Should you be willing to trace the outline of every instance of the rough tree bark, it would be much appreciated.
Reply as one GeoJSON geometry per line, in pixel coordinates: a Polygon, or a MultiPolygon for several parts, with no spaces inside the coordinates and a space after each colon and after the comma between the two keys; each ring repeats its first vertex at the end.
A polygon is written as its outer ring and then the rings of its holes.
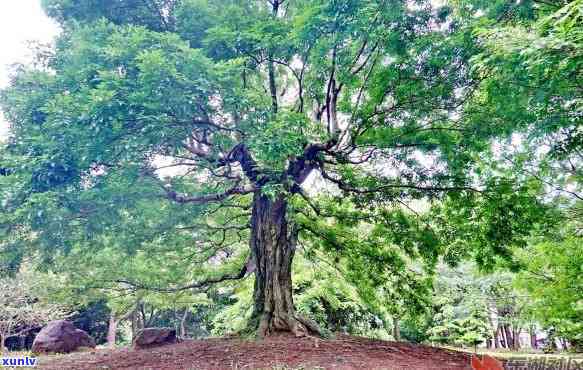
{"type": "Polygon", "coordinates": [[[254,306],[253,319],[251,323],[257,330],[257,337],[262,338],[278,331],[290,331],[297,336],[320,333],[317,325],[297,315],[294,306],[292,292],[292,263],[296,247],[298,233],[287,217],[288,204],[285,196],[278,196],[275,200],[257,191],[254,195],[251,223],[252,229],[250,241],[250,246],[255,266],[254,306]]]}

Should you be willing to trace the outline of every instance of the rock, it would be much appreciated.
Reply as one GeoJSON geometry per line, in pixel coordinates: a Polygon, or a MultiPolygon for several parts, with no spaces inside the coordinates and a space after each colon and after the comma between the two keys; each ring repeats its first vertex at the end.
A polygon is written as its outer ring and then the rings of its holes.
{"type": "Polygon", "coordinates": [[[176,330],[172,328],[145,328],[140,331],[136,336],[133,342],[134,348],[138,349],[143,348],[168,344],[173,344],[178,342],[176,334],[176,330]]]}
{"type": "Polygon", "coordinates": [[[75,351],[82,347],[96,348],[95,340],[84,331],[76,328],[71,322],[64,320],[57,321],[53,321],[46,325],[37,335],[34,340],[31,351],[37,353],[67,353],[75,351]]]}

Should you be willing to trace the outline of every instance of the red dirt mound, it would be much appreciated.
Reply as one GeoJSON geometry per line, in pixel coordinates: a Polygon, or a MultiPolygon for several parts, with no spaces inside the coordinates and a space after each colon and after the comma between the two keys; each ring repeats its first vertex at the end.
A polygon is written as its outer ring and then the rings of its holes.
{"type": "Polygon", "coordinates": [[[189,340],[177,344],[142,350],[134,350],[127,348],[112,350],[102,350],[40,359],[40,369],[140,369],[173,370],[186,369],[209,370],[295,369],[391,369],[471,370],[469,354],[431,347],[345,336],[340,336],[335,339],[323,340],[312,338],[297,338],[287,335],[279,335],[261,342],[236,339],[212,339],[195,341],[189,340]]]}

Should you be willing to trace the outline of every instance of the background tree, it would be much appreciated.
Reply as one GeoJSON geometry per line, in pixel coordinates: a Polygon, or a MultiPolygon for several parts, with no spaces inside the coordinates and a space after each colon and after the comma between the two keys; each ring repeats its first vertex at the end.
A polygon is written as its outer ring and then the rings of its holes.
{"type": "Polygon", "coordinates": [[[52,303],[48,300],[46,292],[52,277],[27,271],[17,272],[13,277],[5,277],[0,279],[0,352],[4,352],[6,339],[13,336],[19,336],[27,334],[27,332],[42,326],[50,321],[57,319],[62,319],[68,315],[68,311],[63,305],[52,303]]]}
{"type": "Polygon", "coordinates": [[[531,304],[536,318],[547,328],[553,328],[557,336],[567,339],[576,351],[581,351],[583,331],[583,306],[582,295],[583,283],[581,276],[583,248],[580,238],[569,237],[564,240],[555,242],[547,241],[536,244],[521,253],[521,260],[525,265],[525,269],[519,273],[517,284],[532,296],[531,304]]]}
{"type": "Polygon", "coordinates": [[[472,62],[473,67],[482,76],[475,104],[469,104],[466,113],[467,119],[504,121],[510,126],[515,127],[515,139],[512,146],[501,149],[506,153],[500,157],[515,171],[543,183],[548,191],[581,201],[581,165],[583,144],[581,126],[583,98],[581,84],[583,77],[582,59],[583,31],[581,24],[583,9],[581,1],[535,1],[513,3],[506,1],[494,1],[486,5],[481,2],[459,1],[461,12],[466,15],[478,6],[483,13],[474,27],[483,50],[475,56],[472,62]]]}
{"type": "Polygon", "coordinates": [[[564,314],[564,333],[575,338],[573,344],[578,342],[577,335],[582,331],[571,323],[577,315],[577,305],[572,295],[578,288],[578,280],[569,274],[578,272],[578,267],[571,266],[554,253],[562,253],[575,264],[581,248],[580,207],[582,196],[582,119],[583,105],[582,86],[583,4],[580,0],[570,1],[536,1],[513,3],[506,1],[494,1],[487,4],[476,1],[458,1],[456,9],[462,17],[473,12],[481,20],[473,27],[484,50],[473,58],[472,64],[483,76],[475,96],[478,100],[466,110],[466,119],[481,120],[486,116],[491,120],[503,121],[516,128],[514,140],[502,146],[498,157],[504,162],[498,166],[503,171],[509,170],[540,184],[545,202],[556,205],[559,210],[556,217],[564,223],[545,238],[531,240],[529,248],[518,253],[517,264],[524,269],[516,279],[520,289],[529,296],[532,309],[530,313],[548,327],[553,327],[548,320],[557,315],[564,314]],[[559,302],[568,302],[570,309],[559,302]],[[509,99],[518,104],[508,104],[509,99]],[[479,9],[481,14],[475,13],[479,9]]]}
{"type": "MultiPolygon", "coordinates": [[[[103,337],[111,347],[115,346],[119,324],[123,322],[131,322],[131,334],[133,338],[140,329],[157,325],[160,315],[167,315],[170,311],[175,316],[180,313],[183,317],[200,306],[204,306],[209,303],[204,293],[196,294],[186,290],[170,291],[143,288],[142,284],[148,287],[161,287],[171,283],[190,282],[192,271],[182,262],[179,248],[167,254],[158,252],[154,257],[149,257],[153,251],[146,247],[141,251],[129,256],[110,246],[101,249],[90,255],[78,247],[72,249],[67,255],[57,258],[51,267],[64,280],[57,290],[54,298],[64,302],[70,302],[71,306],[91,307],[96,303],[104,307],[106,316],[105,329],[103,337]],[[139,286],[128,284],[128,280],[141,282],[139,286]]],[[[186,331],[175,318],[165,325],[176,326],[178,333],[186,331]]],[[[160,245],[151,245],[154,251],[160,245]]]]}
{"type": "MultiPolygon", "coordinates": [[[[108,330],[111,311],[107,305],[107,301],[104,299],[84,299],[80,302],[79,300],[76,301],[69,299],[63,301],[61,293],[52,299],[61,302],[68,302],[68,307],[75,307],[76,312],[72,316],[67,319],[75,324],[75,327],[85,331],[94,339],[97,345],[100,345],[106,343],[108,338],[108,330]]],[[[85,298],[90,296],[77,291],[77,295],[85,298]]]]}
{"type": "MultiPolygon", "coordinates": [[[[387,309],[387,305],[380,290],[376,304],[372,305],[364,301],[358,293],[358,288],[346,278],[342,271],[344,266],[337,264],[335,265],[320,253],[316,256],[307,252],[302,248],[301,252],[294,262],[293,289],[297,310],[304,316],[313,320],[317,323],[324,334],[329,335],[334,333],[347,334],[352,334],[383,339],[392,339],[392,321],[387,309]]],[[[252,297],[253,281],[249,279],[235,286],[223,288],[231,300],[231,304],[225,306],[212,316],[213,326],[213,334],[220,335],[235,333],[244,329],[252,316],[253,306],[252,297]]]]}

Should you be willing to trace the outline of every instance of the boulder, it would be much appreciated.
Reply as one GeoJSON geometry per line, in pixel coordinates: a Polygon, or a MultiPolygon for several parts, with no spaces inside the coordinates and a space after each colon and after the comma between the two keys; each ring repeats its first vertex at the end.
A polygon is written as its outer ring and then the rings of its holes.
{"type": "Polygon", "coordinates": [[[57,321],[53,321],[46,325],[37,335],[34,340],[31,351],[37,353],[67,353],[75,351],[82,347],[96,348],[95,340],[84,331],[76,328],[71,322],[64,320],[57,321]]]}
{"type": "Polygon", "coordinates": [[[176,334],[176,330],[172,328],[145,328],[138,332],[133,342],[134,348],[138,349],[143,348],[168,344],[173,344],[178,342],[176,334]]]}

